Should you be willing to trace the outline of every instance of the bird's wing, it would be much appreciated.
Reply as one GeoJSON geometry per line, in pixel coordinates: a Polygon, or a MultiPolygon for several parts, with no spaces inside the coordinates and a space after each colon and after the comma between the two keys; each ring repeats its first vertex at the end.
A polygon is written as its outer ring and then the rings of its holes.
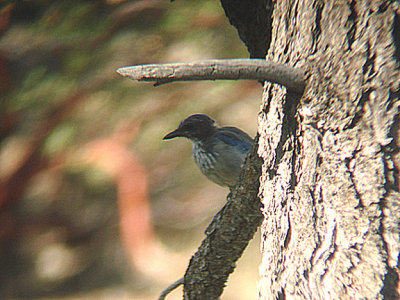
{"type": "Polygon", "coordinates": [[[249,151],[253,143],[253,139],[246,133],[239,129],[234,127],[220,127],[217,133],[217,138],[224,142],[225,143],[231,146],[236,146],[240,147],[243,151],[249,151]]]}

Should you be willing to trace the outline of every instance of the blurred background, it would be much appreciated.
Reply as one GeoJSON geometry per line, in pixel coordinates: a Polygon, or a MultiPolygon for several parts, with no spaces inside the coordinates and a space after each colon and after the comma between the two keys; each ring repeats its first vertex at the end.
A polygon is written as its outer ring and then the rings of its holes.
{"type": "MultiPolygon", "coordinates": [[[[217,0],[178,0],[172,3],[166,0],[125,1],[121,0],[62,1],[39,0],[35,1],[1,1],[0,12],[0,298],[103,299],[155,299],[163,289],[183,275],[190,258],[202,241],[205,229],[215,213],[224,205],[228,189],[217,186],[202,175],[192,160],[190,143],[183,139],[163,141],[162,136],[176,128],[182,119],[194,113],[206,113],[223,125],[236,125],[254,136],[257,128],[257,115],[262,92],[261,86],[258,82],[236,81],[172,83],[155,88],[149,83],[138,83],[119,76],[115,71],[119,67],[137,64],[172,62],[185,62],[204,59],[248,57],[248,53],[217,0]]],[[[259,239],[257,235],[239,262],[235,273],[230,277],[222,299],[252,299],[257,297],[257,285],[259,256],[259,239]]],[[[182,288],[171,294],[168,299],[182,299],[182,288]]]]}

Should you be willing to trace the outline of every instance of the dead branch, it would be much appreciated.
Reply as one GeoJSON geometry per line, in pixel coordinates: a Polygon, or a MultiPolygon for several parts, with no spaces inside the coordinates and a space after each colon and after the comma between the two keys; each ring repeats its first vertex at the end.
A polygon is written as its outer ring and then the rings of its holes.
{"type": "Polygon", "coordinates": [[[267,81],[280,84],[295,92],[302,93],[305,87],[304,72],[303,70],[286,65],[261,59],[218,59],[188,63],[155,64],[131,66],[119,68],[117,72],[121,75],[137,81],[155,81],[155,86],[175,81],[213,80],[221,79],[224,80],[237,80],[242,79],[262,81],[267,81]]]}
{"type": "Polygon", "coordinates": [[[158,300],[162,300],[166,299],[167,295],[184,283],[184,279],[183,277],[177,280],[177,281],[173,283],[165,289],[163,290],[158,299],[158,300]]]}

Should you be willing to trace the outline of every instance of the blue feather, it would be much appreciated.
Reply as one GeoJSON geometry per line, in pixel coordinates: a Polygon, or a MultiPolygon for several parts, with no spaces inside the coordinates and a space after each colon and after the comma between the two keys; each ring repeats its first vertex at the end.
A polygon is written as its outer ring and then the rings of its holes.
{"type": "Polygon", "coordinates": [[[231,133],[229,132],[220,131],[217,135],[218,139],[231,146],[238,146],[240,149],[241,150],[246,152],[250,150],[251,146],[251,145],[240,139],[231,133]]]}

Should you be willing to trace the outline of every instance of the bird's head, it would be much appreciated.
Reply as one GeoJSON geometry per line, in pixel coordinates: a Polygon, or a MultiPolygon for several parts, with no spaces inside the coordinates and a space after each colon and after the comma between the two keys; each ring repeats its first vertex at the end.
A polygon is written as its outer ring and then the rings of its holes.
{"type": "Polygon", "coordinates": [[[206,115],[202,114],[196,114],[190,116],[182,121],[177,129],[173,131],[166,135],[163,139],[171,139],[177,137],[185,137],[191,140],[195,141],[199,141],[208,136],[215,130],[215,121],[206,115]]]}

